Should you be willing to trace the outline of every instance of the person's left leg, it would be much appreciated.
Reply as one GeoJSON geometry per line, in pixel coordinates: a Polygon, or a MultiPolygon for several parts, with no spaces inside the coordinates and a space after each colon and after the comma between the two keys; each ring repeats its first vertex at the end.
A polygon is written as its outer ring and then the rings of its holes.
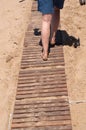
{"type": "Polygon", "coordinates": [[[41,35],[42,39],[42,43],[43,49],[42,56],[43,60],[47,60],[48,56],[49,40],[50,34],[50,27],[52,16],[52,14],[43,14],[42,17],[42,34],[41,35]]]}

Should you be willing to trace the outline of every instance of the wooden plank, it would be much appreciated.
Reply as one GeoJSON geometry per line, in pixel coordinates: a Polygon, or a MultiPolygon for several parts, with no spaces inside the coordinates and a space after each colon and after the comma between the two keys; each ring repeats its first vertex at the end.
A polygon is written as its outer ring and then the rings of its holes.
{"type": "MultiPolygon", "coordinates": [[[[71,125],[60,125],[62,126],[58,125],[60,126],[51,126],[39,127],[29,127],[29,130],[72,130],[72,129],[71,125]]],[[[28,128],[14,128],[11,130],[28,130],[28,128]]]]}
{"type": "Polygon", "coordinates": [[[66,125],[70,125],[71,123],[72,122],[68,120],[66,121],[51,121],[53,122],[47,121],[42,121],[38,122],[34,123],[36,122],[32,123],[34,122],[30,123],[32,122],[28,123],[18,123],[12,124],[12,128],[16,127],[19,128],[29,127],[42,126],[53,126],[66,125]]]}

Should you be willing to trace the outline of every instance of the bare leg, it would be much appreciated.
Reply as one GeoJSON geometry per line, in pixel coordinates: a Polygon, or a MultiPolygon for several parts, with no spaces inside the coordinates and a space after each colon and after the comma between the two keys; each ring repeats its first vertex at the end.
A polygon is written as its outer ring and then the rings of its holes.
{"type": "Polygon", "coordinates": [[[47,60],[48,54],[49,41],[50,33],[50,27],[52,16],[52,14],[44,14],[46,15],[42,15],[42,37],[43,51],[42,56],[43,60],[47,60]]]}
{"type": "Polygon", "coordinates": [[[51,26],[51,32],[50,41],[53,46],[55,43],[55,38],[56,32],[58,28],[60,21],[60,9],[59,9],[55,7],[54,9],[54,13],[52,17],[51,26]]]}

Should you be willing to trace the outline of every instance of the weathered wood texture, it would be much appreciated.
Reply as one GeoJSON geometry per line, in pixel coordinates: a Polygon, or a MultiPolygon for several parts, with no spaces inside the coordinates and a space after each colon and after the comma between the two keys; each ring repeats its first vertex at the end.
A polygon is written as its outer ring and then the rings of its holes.
{"type": "Polygon", "coordinates": [[[28,27],[25,37],[23,52],[21,62],[21,66],[20,70],[16,97],[14,110],[12,124],[11,130],[72,130],[72,129],[69,104],[68,98],[67,83],[66,85],[65,65],[64,60],[63,47],[61,46],[55,46],[54,48],[50,48],[50,52],[48,61],[43,61],[40,56],[41,52],[41,46],[39,46],[40,37],[40,33],[41,21],[41,15],[37,10],[37,1],[34,1],[32,7],[31,21],[28,27]]]}

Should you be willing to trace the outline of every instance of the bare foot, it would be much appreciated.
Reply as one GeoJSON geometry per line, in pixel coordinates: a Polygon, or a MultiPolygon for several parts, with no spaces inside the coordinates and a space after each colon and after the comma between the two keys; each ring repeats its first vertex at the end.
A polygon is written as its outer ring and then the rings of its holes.
{"type": "Polygon", "coordinates": [[[44,61],[47,61],[48,59],[48,53],[46,53],[42,52],[41,56],[44,61]]]}

